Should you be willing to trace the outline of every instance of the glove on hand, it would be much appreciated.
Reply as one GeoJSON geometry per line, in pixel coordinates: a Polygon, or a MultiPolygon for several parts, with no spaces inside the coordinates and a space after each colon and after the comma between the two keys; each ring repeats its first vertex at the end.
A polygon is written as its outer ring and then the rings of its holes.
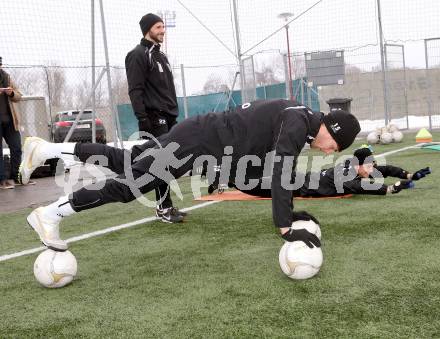
{"type": "Polygon", "coordinates": [[[320,248],[321,244],[319,238],[314,234],[309,232],[305,229],[289,229],[287,232],[280,236],[284,239],[289,242],[298,241],[303,241],[309,248],[313,248],[313,245],[320,248]]]}
{"type": "Polygon", "coordinates": [[[410,189],[415,187],[415,185],[412,180],[401,180],[402,189],[410,189]]]}
{"type": "Polygon", "coordinates": [[[307,221],[312,220],[317,224],[319,225],[319,221],[313,216],[305,211],[298,211],[296,212],[292,212],[292,222],[299,221],[297,220],[302,220],[307,221]]]}
{"type": "Polygon", "coordinates": [[[414,187],[414,183],[410,180],[402,180],[397,182],[393,185],[388,187],[389,192],[393,194],[399,193],[402,189],[407,189],[412,188],[414,187]]]}
{"type": "Polygon", "coordinates": [[[431,174],[431,170],[430,167],[426,167],[426,168],[421,169],[412,174],[411,180],[418,180],[424,177],[429,174],[431,174]]]}

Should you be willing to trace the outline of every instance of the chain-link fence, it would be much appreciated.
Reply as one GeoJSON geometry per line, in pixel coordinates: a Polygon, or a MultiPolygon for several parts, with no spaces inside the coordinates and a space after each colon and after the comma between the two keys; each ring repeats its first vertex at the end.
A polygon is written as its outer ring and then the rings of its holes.
{"type": "MultiPolygon", "coordinates": [[[[365,0],[354,5],[350,0],[306,0],[299,3],[286,0],[274,0],[269,3],[246,0],[216,0],[207,2],[170,0],[154,0],[147,3],[112,1],[103,2],[102,13],[98,1],[86,0],[53,2],[24,0],[17,3],[2,3],[3,18],[0,22],[0,31],[9,33],[0,35],[4,68],[11,76],[25,96],[44,98],[48,125],[53,125],[58,113],[95,107],[95,115],[106,129],[106,141],[112,141],[115,134],[115,111],[121,119],[135,129],[134,116],[130,111],[124,63],[125,55],[140,41],[139,19],[147,12],[161,13],[168,25],[165,43],[162,48],[168,56],[173,68],[180,113],[179,119],[212,111],[220,111],[239,105],[245,98],[289,98],[289,62],[292,75],[291,89],[295,99],[320,111],[328,111],[327,99],[338,97],[352,98],[352,112],[361,120],[384,123],[385,116],[403,128],[427,127],[440,128],[440,54],[438,34],[439,30],[440,2],[424,0],[416,2],[407,0],[395,1],[365,0]],[[304,53],[340,50],[344,52],[345,74],[343,84],[317,86],[308,81],[304,53]],[[92,70],[95,69],[95,80],[106,68],[107,60],[111,79],[110,90],[105,73],[95,89],[94,102],[87,102],[93,87],[92,70]],[[248,88],[241,88],[239,60],[248,60],[252,68],[246,67],[246,84],[252,83],[248,88]],[[378,5],[380,5],[385,49],[382,56],[378,32],[378,5]],[[280,13],[289,13],[288,32],[285,28],[286,21],[280,19],[280,13]],[[385,71],[381,66],[381,57],[385,58],[385,71]],[[242,96],[244,89],[255,91],[242,96]],[[292,54],[287,58],[287,43],[292,54]],[[102,16],[105,20],[105,34],[102,16]],[[93,45],[92,31],[95,37],[93,45]]],[[[53,137],[53,127],[48,127],[48,133],[53,137]]],[[[32,110],[25,109],[27,115],[32,115],[32,110]]],[[[42,121],[30,117],[27,121],[42,121]]],[[[35,117],[42,115],[36,111],[35,117]]]]}
{"type": "MultiPolygon", "coordinates": [[[[19,104],[22,122],[27,126],[22,126],[22,130],[34,131],[39,136],[60,142],[56,132],[59,128],[63,129],[71,125],[75,117],[75,113],[85,109],[90,113],[92,104],[88,98],[92,91],[92,67],[31,66],[27,67],[23,66],[17,67],[9,66],[2,68],[9,74],[24,96],[23,102],[19,104]],[[45,128],[41,127],[32,130],[29,125],[31,121],[38,121],[41,125],[42,117],[44,117],[45,128]],[[31,102],[35,102],[35,97],[41,98],[44,104],[40,103],[35,111],[29,108],[31,102]]],[[[96,123],[103,126],[106,135],[99,136],[98,141],[103,142],[108,139],[112,141],[113,129],[113,122],[112,109],[109,103],[109,94],[106,81],[101,81],[94,91],[95,103],[95,113],[96,123]]],[[[116,105],[129,102],[125,68],[121,67],[111,67],[112,86],[111,91],[113,102],[116,105]]],[[[72,141],[91,141],[91,132],[92,116],[87,114],[82,118],[82,122],[75,132],[72,141]],[[87,124],[91,128],[84,128],[87,124]]],[[[95,67],[96,78],[102,71],[103,67],[95,67]]]]}

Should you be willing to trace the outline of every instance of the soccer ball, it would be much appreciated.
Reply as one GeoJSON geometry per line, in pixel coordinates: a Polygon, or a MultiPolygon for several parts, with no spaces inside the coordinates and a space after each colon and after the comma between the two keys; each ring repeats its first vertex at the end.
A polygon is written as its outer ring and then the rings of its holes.
{"type": "Polygon", "coordinates": [[[77,262],[75,256],[69,251],[60,252],[48,249],[38,255],[34,265],[34,275],[38,282],[44,286],[50,288],[58,288],[71,283],[77,272],[77,262]]]}
{"type": "Polygon", "coordinates": [[[381,134],[380,138],[380,142],[383,144],[388,144],[392,142],[393,141],[393,137],[391,133],[387,132],[385,132],[381,134]]]}
{"type": "Polygon", "coordinates": [[[390,124],[387,126],[388,132],[392,133],[399,130],[397,126],[394,124],[390,124]]]}
{"type": "Polygon", "coordinates": [[[396,142],[401,142],[403,138],[403,134],[402,132],[397,130],[392,133],[392,137],[395,143],[396,142]]]}
{"type": "Polygon", "coordinates": [[[307,279],[313,277],[318,273],[323,262],[323,255],[320,247],[309,248],[303,241],[295,241],[293,242],[285,242],[279,253],[279,262],[281,269],[289,278],[297,280],[307,279]]]}
{"type": "MultiPolygon", "coordinates": [[[[307,279],[312,277],[318,273],[323,262],[323,256],[321,248],[317,247],[309,248],[303,241],[295,241],[293,242],[285,242],[281,248],[279,254],[279,262],[281,269],[289,278],[297,280],[307,279]]],[[[304,228],[311,233],[315,234],[321,240],[321,231],[319,225],[311,220],[309,221],[297,221],[293,223],[291,227],[295,229],[300,229],[304,228]]]]}
{"type": "Polygon", "coordinates": [[[374,132],[369,133],[367,137],[367,142],[370,144],[375,144],[379,142],[379,137],[377,133],[378,132],[372,131],[374,132]]]}

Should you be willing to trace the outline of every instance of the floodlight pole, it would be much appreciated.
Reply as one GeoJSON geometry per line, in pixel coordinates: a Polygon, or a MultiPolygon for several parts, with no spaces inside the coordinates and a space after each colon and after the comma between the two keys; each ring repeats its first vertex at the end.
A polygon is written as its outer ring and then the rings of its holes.
{"type": "Polygon", "coordinates": [[[387,77],[386,73],[387,71],[387,65],[385,61],[385,56],[383,38],[382,24],[381,11],[380,0],[377,0],[378,21],[379,35],[380,44],[381,64],[382,75],[383,81],[384,102],[384,106],[385,114],[384,112],[385,125],[389,124],[388,123],[389,117],[388,96],[387,81],[387,77]]]}
{"type": "Polygon", "coordinates": [[[233,5],[234,23],[236,39],[236,50],[237,54],[236,56],[238,60],[239,64],[240,80],[242,97],[242,101],[244,104],[245,97],[244,99],[243,94],[245,89],[244,74],[244,69],[243,65],[241,49],[240,34],[239,24],[237,12],[237,5],[236,0],[232,0],[233,5]]]}
{"type": "Polygon", "coordinates": [[[184,115],[185,119],[187,119],[189,115],[188,114],[188,105],[187,100],[186,85],[185,76],[184,65],[182,64],[180,65],[181,73],[182,89],[183,93],[183,97],[184,115]]]}
{"type": "Polygon", "coordinates": [[[291,55],[290,51],[289,34],[289,26],[287,23],[285,27],[286,28],[286,32],[287,50],[288,63],[289,79],[289,89],[290,99],[293,99],[293,93],[292,78],[292,74],[291,55]]]}
{"type": "Polygon", "coordinates": [[[432,112],[433,114],[432,105],[432,93],[431,95],[432,84],[431,77],[429,73],[429,67],[428,44],[429,41],[440,40],[440,38],[427,38],[429,39],[424,39],[425,60],[425,65],[427,82],[429,91],[428,96],[427,102],[428,104],[429,124],[429,130],[432,130],[432,112]]]}
{"type": "Polygon", "coordinates": [[[120,144],[121,148],[123,148],[123,141],[121,129],[118,115],[115,109],[112,93],[111,76],[108,50],[105,20],[103,5],[103,1],[99,0],[101,19],[101,25],[102,31],[106,65],[108,91],[110,108],[113,116],[113,128],[114,128],[113,132],[114,144],[116,148],[120,144]]]}
{"type": "Polygon", "coordinates": [[[294,97],[293,95],[292,74],[291,55],[290,51],[289,30],[289,24],[287,23],[289,18],[293,16],[293,13],[286,12],[284,13],[280,13],[277,17],[283,19],[286,23],[284,27],[285,27],[286,34],[287,54],[288,74],[288,79],[289,85],[288,83],[289,93],[289,97],[292,101],[294,97]]]}

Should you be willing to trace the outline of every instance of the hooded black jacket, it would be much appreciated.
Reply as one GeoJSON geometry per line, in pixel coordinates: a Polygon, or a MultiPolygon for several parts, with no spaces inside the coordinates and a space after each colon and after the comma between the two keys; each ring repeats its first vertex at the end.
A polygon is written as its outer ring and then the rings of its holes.
{"type": "Polygon", "coordinates": [[[297,159],[306,142],[312,142],[319,130],[323,114],[319,112],[313,112],[308,108],[295,101],[276,99],[272,100],[257,101],[244,104],[234,110],[221,113],[211,113],[197,117],[202,131],[202,150],[204,154],[214,155],[220,162],[226,146],[232,146],[233,151],[231,155],[232,161],[230,182],[234,182],[238,163],[243,156],[256,155],[260,160],[259,164],[249,164],[246,173],[248,178],[262,178],[267,153],[274,152],[279,161],[274,162],[271,185],[272,205],[274,223],[278,227],[290,227],[292,222],[293,202],[293,190],[286,188],[286,181],[282,186],[282,179],[290,182],[291,174],[297,159]],[[287,162],[288,157],[294,157],[293,166],[287,162]],[[282,174],[284,162],[286,162],[287,172],[282,174]]]}
{"type": "Polygon", "coordinates": [[[176,95],[171,67],[165,54],[160,51],[160,44],[154,45],[150,40],[142,39],[139,45],[138,45],[126,55],[125,63],[129,94],[135,115],[139,119],[148,118],[155,112],[165,113],[174,116],[178,116],[178,108],[176,95]]]}
{"type": "Polygon", "coordinates": [[[360,177],[362,176],[357,175],[353,167],[347,167],[342,164],[340,164],[332,168],[322,170],[319,174],[315,174],[315,176],[319,175],[319,185],[318,187],[311,185],[311,174],[310,172],[306,174],[305,183],[299,191],[299,196],[306,196],[310,197],[315,196],[334,196],[350,194],[386,195],[387,191],[387,185],[377,183],[373,186],[367,185],[374,183],[373,177],[377,177],[379,175],[385,178],[388,177],[396,177],[402,179],[407,179],[408,172],[401,168],[389,165],[381,166],[376,166],[371,179],[360,177]],[[350,179],[345,181],[345,178],[350,179]]]}
{"type": "MultiPolygon", "coordinates": [[[[324,197],[339,196],[349,194],[386,195],[388,185],[376,183],[374,186],[367,186],[374,183],[374,179],[363,178],[355,173],[353,167],[348,167],[342,164],[340,164],[332,168],[324,169],[319,172],[294,173],[292,181],[298,180],[303,185],[293,192],[294,196],[307,197],[324,197]]],[[[377,178],[379,174],[384,177],[394,177],[407,180],[408,172],[398,167],[390,165],[381,166],[377,165],[372,175],[377,178]]],[[[245,193],[256,196],[265,197],[271,197],[271,190],[262,188],[260,181],[258,185],[250,190],[240,190],[245,193]]]]}

